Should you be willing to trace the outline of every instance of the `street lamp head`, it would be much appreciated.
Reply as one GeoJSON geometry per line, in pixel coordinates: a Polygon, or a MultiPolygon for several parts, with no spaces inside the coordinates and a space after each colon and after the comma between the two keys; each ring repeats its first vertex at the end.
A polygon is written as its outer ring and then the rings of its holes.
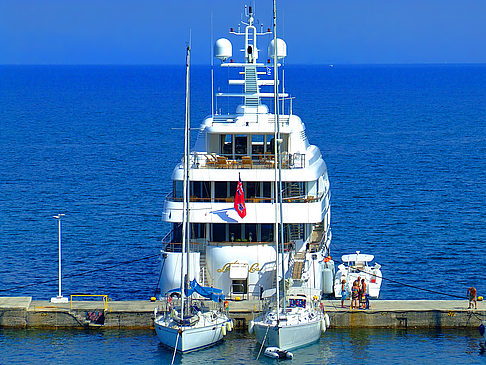
{"type": "Polygon", "coordinates": [[[52,216],[57,219],[62,219],[60,218],[66,215],[64,214],[59,214],[55,216],[52,216]]]}

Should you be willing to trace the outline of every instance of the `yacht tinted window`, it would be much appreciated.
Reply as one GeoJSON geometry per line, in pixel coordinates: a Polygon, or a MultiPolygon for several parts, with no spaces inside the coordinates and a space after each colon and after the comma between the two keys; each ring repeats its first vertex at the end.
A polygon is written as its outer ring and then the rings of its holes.
{"type": "Polygon", "coordinates": [[[227,182],[222,182],[219,181],[215,182],[215,198],[224,198],[228,197],[228,195],[227,182]]]}
{"type": "Polygon", "coordinates": [[[251,138],[251,144],[252,152],[251,150],[252,155],[255,155],[264,154],[264,135],[252,135],[251,138]]]}
{"type": "Polygon", "coordinates": [[[222,242],[226,241],[225,226],[227,225],[223,224],[213,224],[212,229],[212,234],[213,238],[211,239],[215,242],[222,242]]]}
{"type": "Polygon", "coordinates": [[[244,136],[238,135],[240,136],[235,136],[235,152],[236,156],[241,156],[246,155],[248,154],[247,143],[248,136],[244,136]]]}
{"type": "Polygon", "coordinates": [[[274,225],[272,224],[262,224],[261,227],[261,237],[260,241],[263,242],[271,242],[273,241],[273,237],[274,225]]]}
{"type": "Polygon", "coordinates": [[[228,156],[232,156],[232,149],[233,143],[232,141],[233,135],[221,135],[221,153],[228,156]]]}

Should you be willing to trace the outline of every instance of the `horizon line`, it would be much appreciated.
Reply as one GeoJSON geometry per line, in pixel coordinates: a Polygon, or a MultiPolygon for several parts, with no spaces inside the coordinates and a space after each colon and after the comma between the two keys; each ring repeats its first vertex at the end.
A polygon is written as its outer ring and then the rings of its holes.
{"type": "MultiPolygon", "coordinates": [[[[443,66],[450,65],[486,65],[486,62],[411,62],[407,63],[333,63],[293,63],[285,65],[287,66],[323,66],[327,67],[346,66],[418,66],[439,65],[443,66]]],[[[184,67],[185,63],[169,63],[165,64],[159,63],[135,63],[131,64],[127,63],[0,63],[0,67],[3,66],[179,66],[184,67]]],[[[204,66],[211,67],[211,64],[201,63],[195,63],[191,66],[204,66]]]]}

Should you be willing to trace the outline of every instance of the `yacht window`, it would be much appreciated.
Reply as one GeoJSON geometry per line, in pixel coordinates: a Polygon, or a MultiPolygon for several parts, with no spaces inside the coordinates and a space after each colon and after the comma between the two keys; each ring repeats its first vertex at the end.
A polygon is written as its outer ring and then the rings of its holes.
{"type": "Polygon", "coordinates": [[[225,199],[224,200],[228,197],[228,183],[226,182],[215,181],[215,200],[221,199],[225,199]]]}
{"type": "Polygon", "coordinates": [[[236,181],[230,181],[229,183],[229,187],[230,197],[234,197],[235,196],[238,182],[236,181]]]}
{"type": "Polygon", "coordinates": [[[287,243],[291,241],[302,240],[304,240],[304,233],[305,225],[303,224],[284,224],[284,242],[287,243]]]}
{"type": "Polygon", "coordinates": [[[274,153],[274,135],[272,134],[265,136],[265,152],[274,153]]]}
{"type": "Polygon", "coordinates": [[[191,237],[192,239],[196,239],[205,238],[206,236],[206,224],[204,223],[192,223],[191,226],[191,237]]]}
{"type": "Polygon", "coordinates": [[[215,242],[225,242],[226,240],[226,224],[222,223],[220,224],[213,224],[212,227],[212,241],[215,242]]]}
{"type": "Polygon", "coordinates": [[[270,182],[263,182],[262,185],[261,198],[265,200],[263,201],[266,202],[270,203],[271,201],[272,196],[271,195],[271,187],[272,183],[270,182]]]}
{"type": "Polygon", "coordinates": [[[229,224],[229,241],[232,242],[241,242],[242,240],[242,225],[238,224],[229,224]]]}
{"type": "Polygon", "coordinates": [[[248,290],[248,285],[247,280],[249,279],[236,280],[238,279],[233,279],[232,282],[232,293],[235,294],[247,294],[248,290]]]}
{"type": "Polygon", "coordinates": [[[246,182],[246,186],[244,186],[245,190],[244,189],[245,194],[245,198],[249,199],[247,200],[249,201],[253,201],[260,198],[260,182],[246,182]]]}
{"type": "Polygon", "coordinates": [[[198,200],[207,200],[211,198],[210,182],[206,181],[191,181],[191,199],[192,201],[194,197],[198,200]]]}
{"type": "Polygon", "coordinates": [[[245,224],[245,237],[249,242],[253,242],[257,241],[257,225],[255,224],[245,224]]]}
{"type": "Polygon", "coordinates": [[[183,197],[183,181],[179,180],[175,180],[173,184],[173,194],[174,198],[178,199],[182,199],[183,197]]]}
{"type": "Polygon", "coordinates": [[[248,154],[248,148],[247,144],[248,136],[244,135],[239,135],[235,136],[235,156],[238,157],[244,156],[248,154]]]}
{"type": "Polygon", "coordinates": [[[252,155],[254,155],[258,156],[259,154],[263,155],[264,153],[264,142],[265,136],[263,135],[252,135],[251,138],[251,144],[252,152],[251,150],[252,155]]]}
{"type": "Polygon", "coordinates": [[[273,238],[274,226],[273,224],[261,224],[261,237],[260,241],[263,242],[273,242],[273,238]]]}
{"type": "Polygon", "coordinates": [[[282,152],[288,152],[288,147],[289,135],[287,134],[281,134],[282,142],[281,147],[280,145],[281,151],[282,152]]]}
{"type": "Polygon", "coordinates": [[[182,224],[180,223],[174,223],[173,226],[172,238],[172,242],[179,243],[183,242],[182,241],[182,224]]]}
{"type": "Polygon", "coordinates": [[[282,194],[284,199],[303,199],[306,193],[305,190],[305,183],[303,182],[284,182],[283,185],[283,194],[282,194]]]}
{"type": "Polygon", "coordinates": [[[233,152],[233,135],[221,135],[221,153],[227,157],[228,157],[232,158],[233,152]]]}

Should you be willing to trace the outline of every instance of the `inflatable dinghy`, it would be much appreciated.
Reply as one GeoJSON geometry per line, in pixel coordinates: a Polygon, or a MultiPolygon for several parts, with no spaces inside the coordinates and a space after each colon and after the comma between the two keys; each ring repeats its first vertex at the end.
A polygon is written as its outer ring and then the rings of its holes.
{"type": "Polygon", "coordinates": [[[267,347],[265,350],[264,355],[272,358],[279,359],[291,359],[293,358],[293,354],[289,351],[283,350],[277,347],[267,347]]]}

